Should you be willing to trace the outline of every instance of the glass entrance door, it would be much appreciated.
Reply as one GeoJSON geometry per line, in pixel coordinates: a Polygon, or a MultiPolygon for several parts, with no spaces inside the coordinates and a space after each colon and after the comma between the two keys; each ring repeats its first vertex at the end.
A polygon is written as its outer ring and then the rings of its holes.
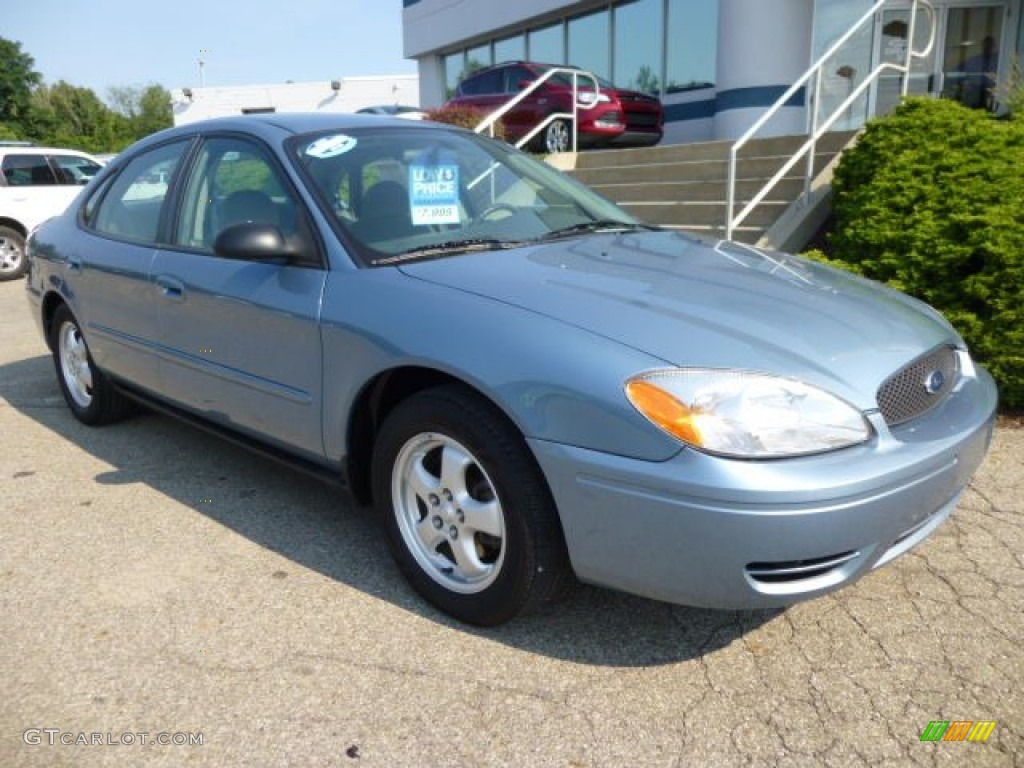
{"type": "MultiPolygon", "coordinates": [[[[996,82],[1000,64],[999,49],[1007,7],[1007,2],[971,2],[967,0],[954,4],[934,3],[936,11],[936,43],[928,58],[913,60],[908,89],[910,95],[934,94],[960,101],[968,106],[979,108],[992,108],[994,101],[992,90],[996,82]]],[[[910,8],[883,10],[876,23],[875,61],[904,64],[909,34],[910,8]]],[[[904,74],[892,72],[881,75],[874,90],[874,113],[880,115],[888,113],[899,103],[904,74]]],[[[927,43],[929,28],[928,13],[919,10],[914,39],[914,50],[923,50],[927,43]]]]}
{"type": "Polygon", "coordinates": [[[942,96],[960,101],[969,107],[992,109],[995,101],[993,90],[995,86],[1000,62],[999,44],[1002,38],[1002,30],[1005,8],[1001,5],[984,5],[973,7],[952,7],[947,10],[942,53],[942,96]]]}
{"type": "MultiPolygon", "coordinates": [[[[876,26],[876,61],[901,65],[905,65],[910,34],[910,9],[890,9],[882,12],[876,26]]],[[[904,77],[902,73],[887,71],[880,76],[875,88],[875,115],[884,115],[891,111],[900,102],[904,77]]],[[[935,92],[935,71],[936,45],[926,59],[912,59],[910,79],[908,87],[908,95],[924,95],[935,92]]],[[[930,20],[926,12],[918,11],[914,33],[914,50],[923,51],[928,44],[930,20]]],[[[939,24],[940,19],[936,18],[934,23],[939,24]]]]}

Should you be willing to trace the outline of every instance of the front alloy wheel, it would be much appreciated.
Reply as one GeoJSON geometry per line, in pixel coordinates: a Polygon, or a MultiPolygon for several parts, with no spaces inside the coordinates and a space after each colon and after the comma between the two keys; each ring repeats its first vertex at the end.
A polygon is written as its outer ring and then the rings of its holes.
{"type": "Polygon", "coordinates": [[[441,610],[467,623],[487,626],[499,624],[550,601],[571,577],[558,515],[545,481],[519,432],[494,405],[456,385],[426,389],[399,403],[384,420],[374,446],[372,473],[374,498],[385,525],[393,555],[403,574],[418,592],[441,610]]]}
{"type": "Polygon", "coordinates": [[[571,138],[569,124],[563,120],[555,120],[548,125],[544,132],[544,141],[545,149],[550,153],[558,153],[570,151],[571,146],[571,138]]]}
{"type": "Polygon", "coordinates": [[[400,450],[392,476],[392,504],[404,543],[422,570],[444,588],[463,594],[479,593],[490,586],[500,572],[504,557],[504,513],[491,481],[475,456],[450,436],[430,432],[414,435],[400,450]]]}

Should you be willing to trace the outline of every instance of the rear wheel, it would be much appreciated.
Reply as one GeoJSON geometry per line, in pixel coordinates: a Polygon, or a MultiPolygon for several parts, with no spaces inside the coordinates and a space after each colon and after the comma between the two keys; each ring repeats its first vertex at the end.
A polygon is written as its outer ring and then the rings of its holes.
{"type": "Polygon", "coordinates": [[[131,412],[131,404],[95,366],[78,322],[66,305],[62,305],[55,310],[51,326],[51,347],[58,380],[63,395],[73,415],[80,421],[93,427],[119,421],[131,412]]]}
{"type": "Polygon", "coordinates": [[[477,625],[497,625],[541,605],[557,595],[570,573],[560,525],[549,491],[520,434],[490,404],[458,387],[446,386],[420,392],[396,407],[384,422],[375,445],[373,468],[374,499],[383,516],[394,558],[413,587],[432,604],[460,620],[477,625]]]}
{"type": "Polygon", "coordinates": [[[26,239],[19,231],[7,226],[0,226],[0,281],[7,281],[16,279],[24,275],[28,265],[25,249],[26,239]]]}

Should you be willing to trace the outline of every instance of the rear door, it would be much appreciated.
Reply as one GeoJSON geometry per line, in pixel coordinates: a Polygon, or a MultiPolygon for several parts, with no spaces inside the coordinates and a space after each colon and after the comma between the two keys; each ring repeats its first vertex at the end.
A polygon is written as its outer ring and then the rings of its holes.
{"type": "Polygon", "coordinates": [[[190,145],[190,140],[180,140],[145,151],[136,157],[118,174],[107,179],[86,202],[82,216],[84,226],[69,240],[73,245],[65,255],[66,293],[79,320],[84,326],[92,355],[100,367],[146,389],[156,390],[158,382],[156,308],[150,277],[151,264],[166,227],[165,205],[169,199],[169,191],[190,145]]]}
{"type": "Polygon", "coordinates": [[[170,400],[215,422],[314,457],[323,455],[320,418],[321,388],[320,304],[326,273],[306,209],[270,150],[248,137],[224,135],[208,137],[199,149],[184,187],[173,244],[156,253],[152,267],[161,350],[161,392],[170,400]],[[261,221],[278,227],[286,238],[299,238],[310,245],[304,260],[284,265],[219,257],[212,248],[216,237],[226,227],[247,221],[261,221]]]}
{"type": "MultiPolygon", "coordinates": [[[[512,134],[517,137],[524,135],[537,126],[546,115],[553,111],[557,111],[557,103],[551,101],[547,85],[542,85],[519,102],[504,118],[505,124],[512,134]]],[[[504,102],[511,100],[538,78],[530,69],[520,65],[512,65],[504,69],[504,102]]]]}

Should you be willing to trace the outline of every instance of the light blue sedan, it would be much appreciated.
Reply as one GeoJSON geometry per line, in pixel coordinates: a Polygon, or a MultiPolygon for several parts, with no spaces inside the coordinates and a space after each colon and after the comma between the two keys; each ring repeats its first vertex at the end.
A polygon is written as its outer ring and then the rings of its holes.
{"type": "Polygon", "coordinates": [[[196,123],[153,135],[112,160],[65,215],[44,224],[31,239],[28,295],[71,413],[87,425],[114,423],[141,401],[344,485],[357,500],[377,506],[401,572],[429,602],[467,623],[495,625],[552,599],[571,578],[668,601],[720,608],[776,607],[836,590],[920,543],[949,517],[990,444],[997,398],[994,385],[950,325],[931,308],[892,290],[797,258],[650,228],[563,175],[499,142],[433,123],[360,116],[264,115],[196,123]]]}

